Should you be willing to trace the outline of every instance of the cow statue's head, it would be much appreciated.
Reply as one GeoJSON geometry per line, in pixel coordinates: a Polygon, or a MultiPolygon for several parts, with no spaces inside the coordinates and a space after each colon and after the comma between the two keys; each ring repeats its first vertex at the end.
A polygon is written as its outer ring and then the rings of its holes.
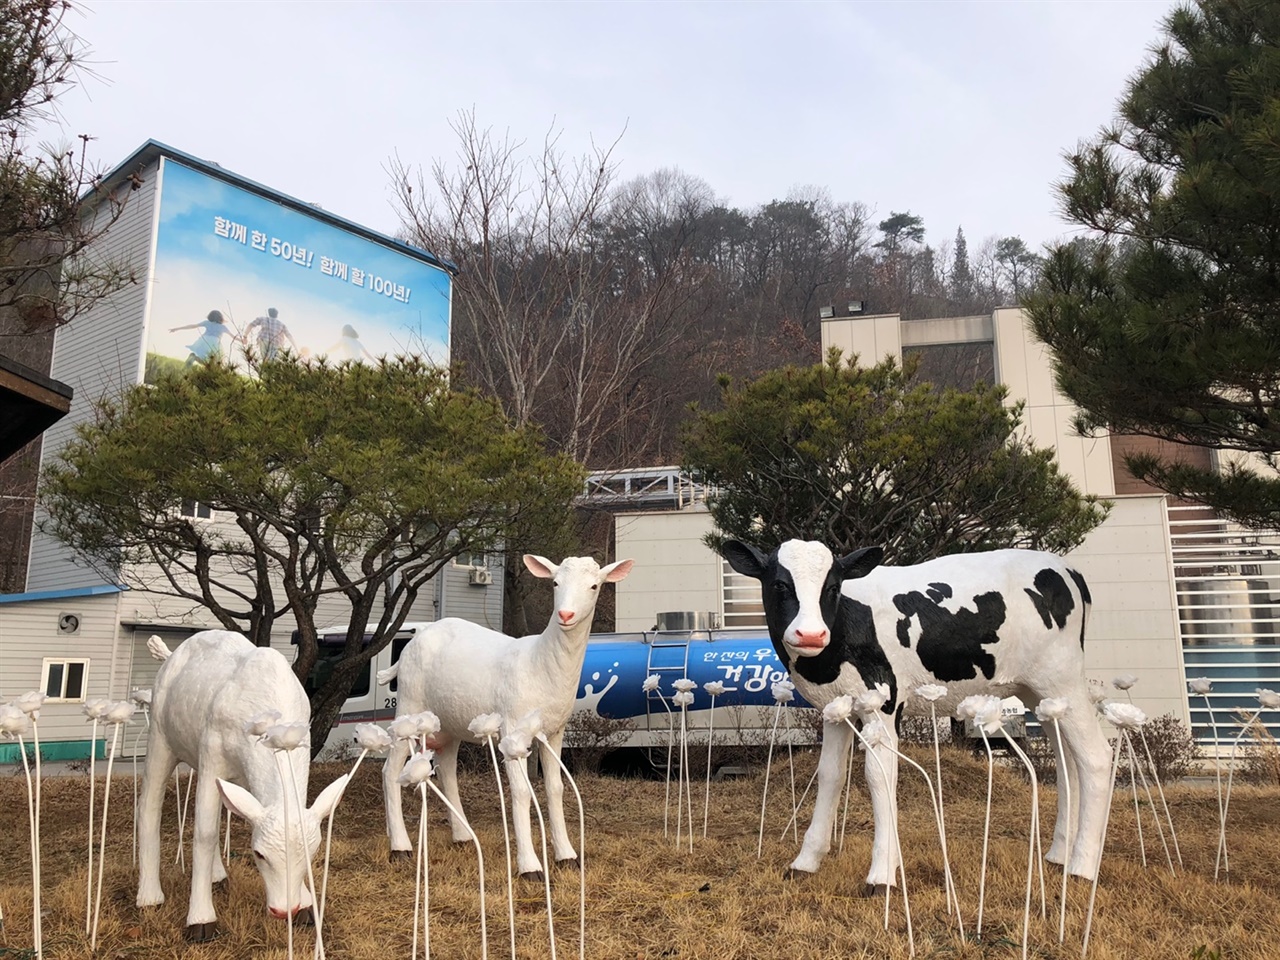
{"type": "Polygon", "coordinates": [[[727,540],[719,550],[736,572],[761,581],[763,606],[771,638],[783,644],[787,652],[795,656],[817,656],[830,642],[840,599],[842,583],[846,580],[865,576],[880,563],[884,553],[880,547],[863,548],[838,559],[821,542],[789,540],[768,554],[753,546],[736,540],[727,540]]]}
{"type": "Polygon", "coordinates": [[[306,885],[307,865],[314,856],[321,842],[320,823],[333,811],[345,788],[350,775],[343,775],[323,790],[310,807],[299,812],[298,806],[290,797],[266,807],[246,789],[221,779],[216,782],[225,806],[249,822],[252,829],[251,847],[256,865],[264,882],[268,910],[272,916],[282,919],[312,905],[312,896],[306,885]]]}

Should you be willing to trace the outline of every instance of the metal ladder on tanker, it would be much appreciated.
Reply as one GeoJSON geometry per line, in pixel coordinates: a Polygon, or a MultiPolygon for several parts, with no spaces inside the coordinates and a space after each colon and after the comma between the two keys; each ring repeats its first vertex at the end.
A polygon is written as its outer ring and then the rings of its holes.
{"type": "MultiPolygon", "coordinates": [[[[646,693],[647,718],[651,732],[655,730],[654,717],[655,711],[654,702],[660,700],[665,701],[665,705],[659,716],[659,720],[667,720],[668,731],[672,730],[673,716],[670,701],[674,691],[670,683],[688,675],[689,636],[667,638],[660,634],[655,634],[649,644],[646,676],[657,674],[660,678],[658,689],[646,693]]],[[[678,757],[673,757],[673,764],[678,765],[678,757]]]]}

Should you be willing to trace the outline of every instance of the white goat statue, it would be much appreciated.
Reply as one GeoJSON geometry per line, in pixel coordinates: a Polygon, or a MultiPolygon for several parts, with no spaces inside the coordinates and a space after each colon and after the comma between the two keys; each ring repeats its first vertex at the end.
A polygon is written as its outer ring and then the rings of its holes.
{"type": "Polygon", "coordinates": [[[311,721],[308,697],[284,657],[273,649],[256,647],[239,633],[212,629],[191,635],[172,653],[158,636],[148,640],[148,649],[162,662],[153,685],[151,723],[139,820],[139,908],[164,902],[160,881],[160,829],[163,799],[169,777],[180,760],[190,765],[198,774],[194,823],[192,880],[186,931],[187,939],[201,943],[217,935],[211,885],[227,877],[218,849],[218,828],[222,804],[251,823],[253,856],[264,883],[269,913],[279,919],[309,909],[314,897],[304,884],[307,863],[319,846],[321,822],[334,808],[349,778],[344,775],[327,787],[308,810],[300,811],[285,763],[292,765],[299,796],[306,797],[310,758],[308,745],[278,754],[245,730],[251,719],[271,710],[290,721],[311,721]],[[305,835],[305,853],[298,838],[305,835]]]}
{"type": "MultiPolygon", "coordinates": [[[[536,577],[554,579],[554,601],[551,619],[543,633],[517,639],[465,620],[447,617],[419,633],[405,648],[397,664],[378,674],[379,685],[398,677],[397,716],[430,710],[440,718],[441,730],[426,746],[437,751],[438,772],[445,795],[461,811],[455,764],[461,741],[482,742],[467,727],[479,714],[501,714],[505,733],[533,711],[539,711],[546,742],[542,744],[548,811],[556,861],[576,861],[577,855],[569,839],[563,814],[563,786],[558,762],[566,724],[572,711],[600,586],[626,578],[634,561],[623,560],[601,567],[590,557],[568,557],[558,565],[540,556],[524,555],[525,566],[536,577]]],[[[517,843],[517,871],[524,877],[541,878],[542,864],[532,842],[530,814],[531,793],[517,761],[507,761],[507,776],[512,798],[512,817],[517,843]]],[[[409,743],[399,741],[385,763],[383,779],[387,824],[392,858],[407,856],[412,847],[404,823],[398,777],[409,753],[409,743]]],[[[463,823],[451,814],[453,839],[460,843],[470,838],[463,823]]]]}

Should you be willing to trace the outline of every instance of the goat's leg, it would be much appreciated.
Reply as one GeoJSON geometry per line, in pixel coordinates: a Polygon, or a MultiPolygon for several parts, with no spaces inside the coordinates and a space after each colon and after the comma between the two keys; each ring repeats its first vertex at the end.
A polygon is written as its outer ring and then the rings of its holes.
{"type": "MultiPolygon", "coordinates": [[[[436,752],[437,776],[440,782],[442,791],[454,808],[462,813],[462,805],[459,795],[457,773],[457,759],[461,741],[455,738],[441,744],[436,752]]],[[[471,843],[471,835],[464,820],[457,817],[450,810],[449,815],[452,832],[452,838],[455,843],[471,843]]]]}
{"type": "Polygon", "coordinates": [[[563,803],[564,787],[559,760],[562,748],[564,733],[563,729],[554,735],[548,735],[546,743],[540,743],[542,755],[543,774],[547,801],[547,819],[554,847],[555,858],[557,862],[576,860],[577,856],[567,831],[563,803]]]}
{"type": "Polygon", "coordinates": [[[1073,796],[1079,795],[1079,820],[1068,864],[1069,873],[1091,880],[1095,878],[1101,855],[1106,820],[1111,768],[1111,749],[1101,731],[1094,707],[1082,690],[1070,697],[1071,708],[1059,722],[1061,734],[1075,762],[1078,786],[1073,783],[1073,796]]]}
{"type": "Polygon", "coordinates": [[[846,764],[848,760],[850,740],[854,733],[844,722],[837,724],[827,724],[824,729],[817,774],[818,782],[813,817],[805,835],[800,853],[790,865],[790,870],[809,873],[816,872],[830,848],[832,831],[839,804],[839,797],[845,782],[846,764]]]}
{"type": "Polygon", "coordinates": [[[139,884],[136,902],[138,907],[160,905],[165,899],[160,882],[160,835],[163,803],[169,777],[177,763],[177,759],[158,727],[152,726],[149,738],[140,808],[138,812],[139,856],[139,884]]]}
{"type": "Polygon", "coordinates": [[[517,849],[517,871],[523,878],[542,879],[543,864],[534,847],[531,826],[531,812],[532,792],[522,764],[528,763],[526,759],[506,760],[507,778],[511,800],[511,814],[517,849]]]}
{"type": "Polygon", "coordinates": [[[393,745],[384,764],[383,773],[384,804],[387,830],[390,846],[391,859],[409,855],[413,848],[404,823],[401,789],[398,779],[408,757],[410,749],[408,741],[398,740],[393,745]]]}
{"type": "Polygon", "coordinates": [[[199,770],[196,790],[193,837],[191,892],[187,917],[188,937],[198,940],[207,939],[212,932],[207,928],[217,920],[212,899],[213,862],[218,856],[221,801],[217,785],[218,772],[206,765],[199,770]]]}

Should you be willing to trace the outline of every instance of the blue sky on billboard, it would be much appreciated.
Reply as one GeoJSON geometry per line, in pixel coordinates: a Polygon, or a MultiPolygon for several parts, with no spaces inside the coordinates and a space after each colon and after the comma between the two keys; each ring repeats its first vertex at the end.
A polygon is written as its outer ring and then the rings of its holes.
{"type": "MultiPolygon", "coordinates": [[[[146,352],[183,364],[214,349],[235,359],[243,346],[252,346],[260,355],[273,344],[311,358],[323,355],[335,360],[415,353],[445,365],[449,358],[449,277],[446,271],[168,159],[162,175],[160,218],[146,352]],[[211,325],[207,316],[216,309],[222,316],[222,326],[211,325]]],[[[159,362],[149,355],[149,370],[159,362]]]]}

